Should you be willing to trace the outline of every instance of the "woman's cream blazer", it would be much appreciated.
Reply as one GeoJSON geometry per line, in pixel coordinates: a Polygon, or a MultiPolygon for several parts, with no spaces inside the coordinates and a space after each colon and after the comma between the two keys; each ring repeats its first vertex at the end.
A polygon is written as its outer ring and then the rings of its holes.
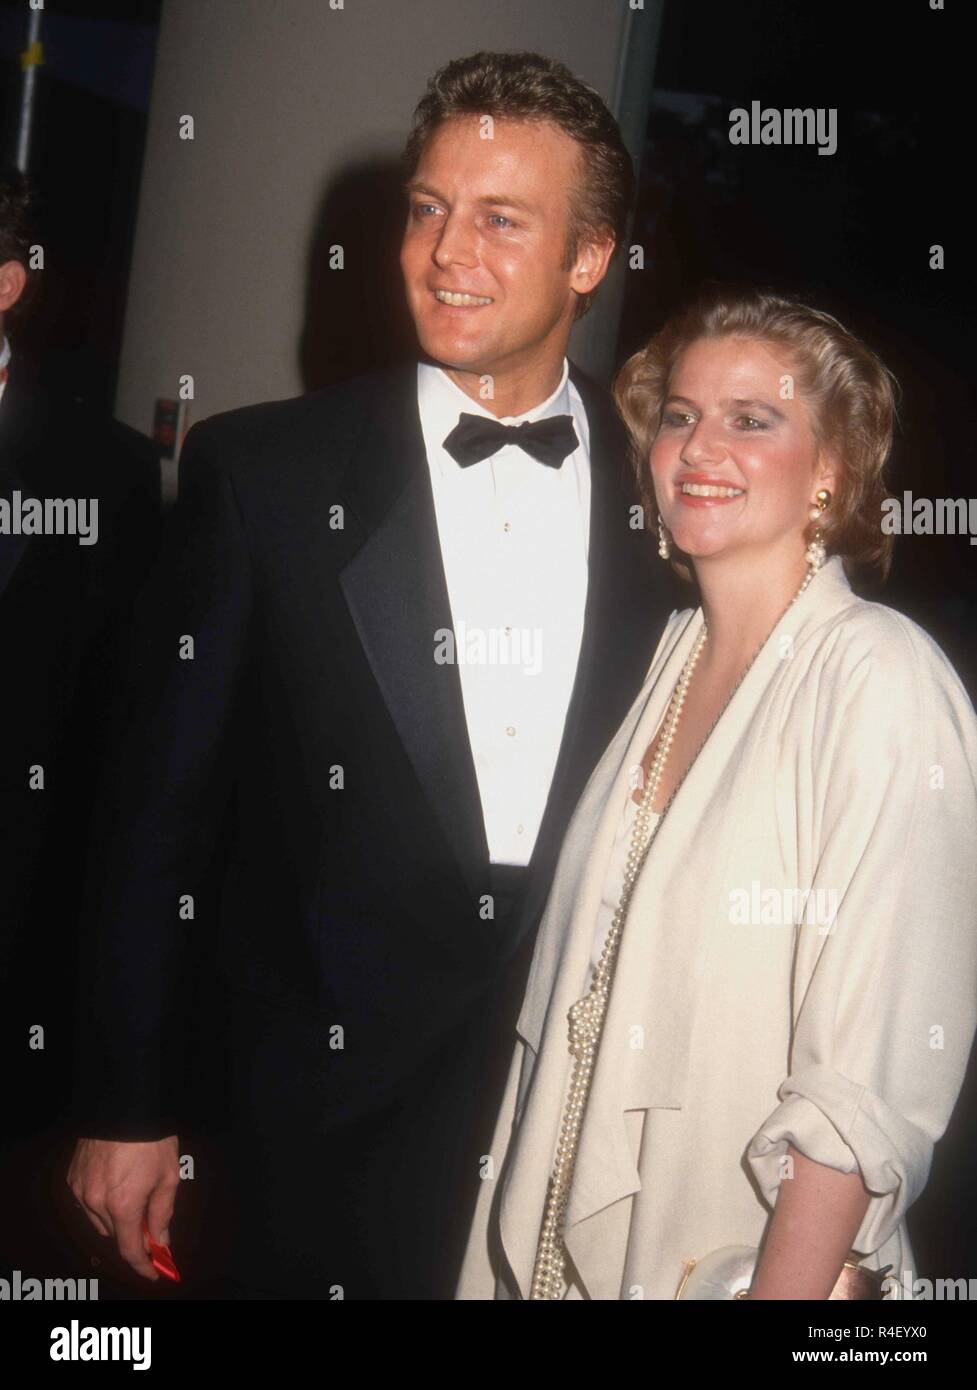
{"type": "MultiPolygon", "coordinates": [[[[686,1259],[731,1244],[759,1245],[774,1203],[789,1141],[811,1159],[844,1172],[860,1171],[872,1197],[852,1247],[876,1270],[889,1263],[900,1282],[917,1277],[904,1216],[927,1182],[934,1143],[944,1133],[962,1084],[977,1021],[977,717],[960,681],[935,641],[904,615],[853,595],[839,557],[832,557],[778,623],[691,768],[662,823],[637,883],[623,937],[579,1149],[566,1224],[566,1244],[579,1278],[567,1297],[674,1299],[686,1259]]],[[[703,620],[700,609],[673,613],[633,707],[588,781],[569,825],[537,940],[507,1085],[490,1153],[483,1158],[477,1207],[456,1295],[459,1299],[527,1298],[569,1076],[567,1010],[588,988],[596,919],[607,863],[624,802],[703,620]]]]}

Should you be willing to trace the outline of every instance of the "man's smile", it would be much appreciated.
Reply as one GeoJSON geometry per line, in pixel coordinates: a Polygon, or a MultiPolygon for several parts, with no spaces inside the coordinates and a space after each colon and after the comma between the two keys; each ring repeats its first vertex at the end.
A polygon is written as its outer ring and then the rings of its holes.
{"type": "Polygon", "coordinates": [[[444,307],[469,309],[484,307],[494,302],[491,298],[440,289],[436,289],[432,292],[436,301],[444,307]]]}

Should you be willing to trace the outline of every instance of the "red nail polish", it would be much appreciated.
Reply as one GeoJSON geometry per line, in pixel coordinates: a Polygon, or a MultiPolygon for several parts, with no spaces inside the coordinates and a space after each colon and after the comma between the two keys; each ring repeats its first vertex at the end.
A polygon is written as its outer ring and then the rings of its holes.
{"type": "Polygon", "coordinates": [[[148,1223],[144,1220],[143,1225],[143,1231],[149,1246],[149,1252],[154,1268],[162,1275],[174,1282],[181,1282],[181,1278],[169,1247],[154,1241],[149,1233],[148,1223]]]}

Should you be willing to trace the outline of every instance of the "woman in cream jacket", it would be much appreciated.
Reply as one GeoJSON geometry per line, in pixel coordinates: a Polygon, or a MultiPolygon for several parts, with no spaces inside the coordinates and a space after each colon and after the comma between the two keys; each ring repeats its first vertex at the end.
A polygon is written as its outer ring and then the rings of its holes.
{"type": "Polygon", "coordinates": [[[870,1271],[891,1267],[887,1296],[911,1297],[915,1272],[905,1213],[927,1182],[934,1145],[945,1130],[962,1084],[977,1020],[977,717],[940,647],[909,618],[853,593],[846,570],[857,561],[887,570],[891,538],[881,532],[881,502],[893,417],[891,378],[877,358],[828,315],[762,292],[710,290],[626,364],[614,390],[633,442],[640,486],[663,554],[695,573],[701,605],[672,614],[633,706],[587,784],[571,820],[540,929],[491,1152],[482,1161],[477,1205],[457,1298],[675,1299],[687,1264],[725,1245],[761,1247],[750,1298],[827,1298],[849,1253],[870,1271]],[[633,885],[574,1152],[568,1010],[588,994],[621,890],[639,802],[648,793],[651,842],[633,885]],[[543,1226],[569,1165],[568,1197],[558,1215],[557,1265],[543,1226]]]}

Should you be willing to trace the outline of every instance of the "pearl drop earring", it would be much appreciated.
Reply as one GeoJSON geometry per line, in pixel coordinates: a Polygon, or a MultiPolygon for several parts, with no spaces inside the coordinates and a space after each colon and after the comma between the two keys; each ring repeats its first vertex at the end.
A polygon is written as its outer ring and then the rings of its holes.
{"type": "MultiPolygon", "coordinates": [[[[817,526],[813,538],[806,548],[806,557],[809,565],[815,570],[819,569],[826,561],[827,553],[821,528],[817,526]]],[[[815,493],[816,503],[809,511],[809,516],[812,521],[817,521],[830,502],[831,494],[828,489],[822,488],[815,493]]]]}
{"type": "Polygon", "coordinates": [[[659,536],[658,553],[661,558],[667,560],[671,553],[671,546],[663,525],[660,515],[658,521],[658,532],[659,536]]]}

